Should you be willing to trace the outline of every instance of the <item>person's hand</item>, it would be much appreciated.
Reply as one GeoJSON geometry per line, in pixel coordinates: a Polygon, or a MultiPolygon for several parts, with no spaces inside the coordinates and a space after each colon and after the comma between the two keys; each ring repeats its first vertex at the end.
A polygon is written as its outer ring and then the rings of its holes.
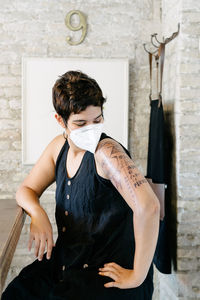
{"type": "Polygon", "coordinates": [[[110,263],[104,264],[104,266],[103,268],[99,268],[99,274],[103,276],[107,276],[113,279],[114,281],[104,284],[105,287],[117,287],[121,289],[133,288],[137,287],[142,284],[142,281],[138,278],[137,277],[133,269],[126,269],[117,264],[117,263],[112,262],[110,263]]]}
{"type": "Polygon", "coordinates": [[[55,246],[53,239],[53,233],[51,224],[47,215],[43,208],[42,207],[36,210],[34,214],[34,215],[31,216],[30,233],[30,235],[28,243],[28,248],[30,252],[30,249],[31,251],[33,239],[35,242],[35,256],[38,257],[38,261],[42,260],[45,249],[47,242],[47,256],[46,254],[47,259],[50,259],[51,254],[53,246],[55,246]]]}

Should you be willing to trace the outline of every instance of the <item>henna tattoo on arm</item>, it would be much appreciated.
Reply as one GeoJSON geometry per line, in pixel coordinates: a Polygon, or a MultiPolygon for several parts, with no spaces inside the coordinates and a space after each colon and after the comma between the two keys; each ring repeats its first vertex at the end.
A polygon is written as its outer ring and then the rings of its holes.
{"type": "Polygon", "coordinates": [[[132,160],[125,152],[121,145],[112,140],[108,139],[103,139],[99,144],[97,150],[99,153],[101,158],[100,161],[101,168],[111,181],[116,188],[123,193],[129,192],[134,202],[135,199],[135,190],[142,185],[147,183],[147,181],[144,177],[139,171],[132,160]]]}

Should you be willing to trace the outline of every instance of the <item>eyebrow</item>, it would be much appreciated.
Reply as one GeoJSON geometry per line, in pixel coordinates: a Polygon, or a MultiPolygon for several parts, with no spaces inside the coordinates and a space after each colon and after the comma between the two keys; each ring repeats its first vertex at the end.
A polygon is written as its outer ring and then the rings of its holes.
{"type": "MultiPolygon", "coordinates": [[[[79,119],[80,120],[74,120],[73,123],[78,122],[82,122],[87,120],[83,120],[79,119]]],[[[103,114],[101,113],[100,115],[93,119],[95,120],[101,116],[103,114]]]]}

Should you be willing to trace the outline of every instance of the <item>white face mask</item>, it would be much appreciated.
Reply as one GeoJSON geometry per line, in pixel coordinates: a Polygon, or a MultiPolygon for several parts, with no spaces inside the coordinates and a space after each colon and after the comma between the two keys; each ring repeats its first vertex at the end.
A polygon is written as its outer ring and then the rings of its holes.
{"type": "Polygon", "coordinates": [[[100,123],[96,124],[91,124],[77,129],[71,130],[70,134],[69,135],[70,138],[76,146],[80,148],[91,152],[94,153],[98,144],[103,128],[103,123],[100,123]]]}

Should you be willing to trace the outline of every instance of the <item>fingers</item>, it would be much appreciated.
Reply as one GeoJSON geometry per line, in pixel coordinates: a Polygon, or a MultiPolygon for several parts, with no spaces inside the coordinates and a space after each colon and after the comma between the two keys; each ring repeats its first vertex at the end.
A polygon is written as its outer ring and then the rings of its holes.
{"type": "Polygon", "coordinates": [[[40,244],[40,241],[38,236],[36,236],[35,241],[35,252],[34,252],[36,257],[38,257],[39,248],[40,244]]]}
{"type": "Polygon", "coordinates": [[[28,243],[28,250],[30,251],[32,247],[32,243],[34,239],[34,237],[30,234],[29,240],[28,243]]]}
{"type": "Polygon", "coordinates": [[[52,251],[52,247],[55,245],[51,236],[47,241],[47,253],[46,258],[49,259],[50,259],[52,251]]]}
{"type": "Polygon", "coordinates": [[[39,237],[39,235],[35,235],[35,236],[31,234],[28,243],[28,250],[30,251],[32,247],[33,239],[35,242],[35,248],[34,253],[37,258],[38,256],[38,260],[41,261],[43,259],[44,251],[45,253],[46,244],[47,242],[47,256],[46,254],[47,259],[50,259],[52,251],[53,246],[55,246],[55,244],[51,235],[47,238],[44,234],[42,237],[39,237]]]}
{"type": "Polygon", "coordinates": [[[109,267],[113,268],[117,270],[122,270],[122,267],[114,262],[109,263],[105,264],[104,263],[104,268],[109,268],[109,267]]]}
{"type": "Polygon", "coordinates": [[[115,281],[119,281],[120,277],[120,269],[122,268],[114,263],[109,263],[111,264],[106,264],[105,263],[104,268],[99,268],[100,272],[98,273],[101,275],[107,276],[115,280],[115,281]]]}
{"type": "Polygon", "coordinates": [[[43,258],[46,246],[47,246],[47,258],[49,259],[51,255],[52,249],[54,243],[53,240],[53,236],[52,227],[47,215],[46,214],[42,209],[41,211],[42,213],[37,214],[33,217],[31,218],[30,231],[30,237],[28,245],[29,249],[32,247],[32,241],[35,240],[35,251],[34,251],[36,258],[37,256],[40,262],[43,258]]]}
{"type": "Polygon", "coordinates": [[[46,243],[46,239],[44,235],[40,241],[40,245],[39,249],[38,260],[41,261],[42,260],[45,249],[46,243]]]}
{"type": "Polygon", "coordinates": [[[118,272],[119,274],[122,269],[123,268],[115,263],[107,263],[109,264],[104,264],[104,267],[102,268],[100,268],[98,269],[104,272],[105,271],[111,271],[117,274],[118,272]]]}
{"type": "Polygon", "coordinates": [[[104,268],[99,268],[100,272],[98,273],[101,275],[107,276],[113,279],[115,281],[108,282],[104,284],[104,287],[116,287],[122,289],[130,288],[134,288],[140,285],[141,284],[139,280],[138,275],[134,275],[134,270],[132,269],[128,269],[124,268],[117,264],[112,262],[113,263],[110,263],[104,264],[104,268]]]}
{"type": "Polygon", "coordinates": [[[119,274],[118,274],[113,271],[102,271],[104,272],[99,272],[100,275],[107,276],[111,278],[116,281],[120,280],[119,279],[119,274]]]}
{"type": "Polygon", "coordinates": [[[116,282],[112,281],[114,282],[110,282],[103,285],[106,287],[119,287],[119,286],[116,282]]]}
{"type": "Polygon", "coordinates": [[[117,264],[113,262],[111,263],[104,264],[104,266],[103,268],[99,268],[100,272],[99,273],[100,275],[107,276],[113,279],[114,281],[104,284],[104,286],[108,288],[111,287],[120,287],[121,276],[122,270],[123,268],[117,264]]]}

